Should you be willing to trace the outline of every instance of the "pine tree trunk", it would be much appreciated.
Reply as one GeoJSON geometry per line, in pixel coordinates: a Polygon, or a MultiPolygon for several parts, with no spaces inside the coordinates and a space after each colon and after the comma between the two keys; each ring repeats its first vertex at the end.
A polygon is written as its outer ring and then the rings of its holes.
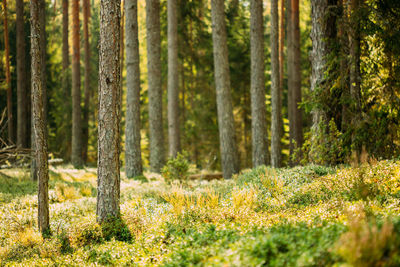
{"type": "Polygon", "coordinates": [[[17,62],[17,146],[19,147],[28,148],[28,110],[27,95],[28,91],[26,87],[27,87],[26,67],[25,42],[24,19],[24,4],[23,0],[16,0],[16,34],[17,56],[16,60],[17,62]]]}
{"type": "Polygon", "coordinates": [[[140,60],[138,34],[138,22],[137,15],[138,9],[137,0],[126,0],[125,6],[126,26],[126,81],[127,85],[126,108],[125,139],[125,170],[127,177],[133,177],[141,175],[143,171],[141,155],[141,138],[140,131],[141,127],[140,114],[140,60]]]}
{"type": "Polygon", "coordinates": [[[100,224],[109,217],[119,217],[120,181],[119,150],[120,140],[119,139],[120,115],[120,21],[121,13],[120,0],[109,0],[107,1],[101,1],[100,14],[100,40],[99,63],[99,99],[98,132],[98,182],[97,205],[97,220],[100,224]]]}
{"type": "Polygon", "coordinates": [[[62,28],[62,56],[63,78],[63,84],[65,97],[69,97],[70,92],[69,91],[69,83],[68,79],[69,59],[69,44],[68,39],[69,33],[68,28],[69,30],[69,4],[68,0],[63,0],[62,5],[63,10],[62,17],[62,28]]]}
{"type": "Polygon", "coordinates": [[[348,35],[348,27],[347,18],[348,14],[343,0],[339,0],[339,4],[341,8],[342,12],[340,22],[338,29],[338,37],[340,44],[340,86],[342,90],[341,100],[342,108],[341,128],[342,132],[346,132],[350,124],[351,120],[351,116],[349,108],[350,96],[349,80],[348,61],[348,42],[349,44],[348,35]]]}
{"type": "MultiPolygon", "coordinates": [[[[291,0],[287,0],[286,3],[286,7],[287,29],[287,67],[288,77],[287,81],[288,85],[287,98],[288,116],[289,126],[289,156],[293,155],[294,149],[294,144],[293,140],[294,132],[294,120],[293,97],[292,85],[293,81],[293,61],[294,57],[293,40],[293,34],[292,36],[293,29],[292,18],[291,13],[292,15],[292,9],[291,0]]],[[[292,165],[291,159],[289,159],[289,164],[292,165]]]]}
{"type": "Polygon", "coordinates": [[[168,0],[168,70],[168,125],[169,147],[169,157],[175,158],[180,150],[180,142],[179,119],[179,86],[178,63],[178,30],[177,26],[178,22],[177,17],[177,0],[168,0]]]}
{"type": "Polygon", "coordinates": [[[220,142],[221,160],[224,179],[229,179],[234,174],[239,171],[239,164],[238,155],[235,137],[235,130],[233,114],[233,109],[231,95],[231,91],[229,67],[227,40],[227,35],[225,21],[224,4],[224,0],[211,0],[212,31],[214,62],[214,69],[217,100],[218,122],[220,142]]]}
{"type": "Polygon", "coordinates": [[[279,68],[279,27],[278,4],[278,0],[272,0],[271,5],[271,101],[272,109],[271,116],[272,114],[271,123],[271,163],[272,167],[281,167],[281,150],[280,131],[281,107],[281,103],[279,83],[279,75],[280,77],[279,68]]]}
{"type": "Polygon", "coordinates": [[[49,213],[48,190],[48,170],[47,151],[46,128],[44,117],[44,101],[43,94],[44,88],[42,76],[42,72],[45,70],[42,54],[43,46],[43,42],[41,39],[45,36],[41,22],[40,16],[44,14],[44,10],[39,10],[44,7],[42,0],[31,0],[31,71],[32,93],[32,106],[33,132],[35,143],[35,157],[37,165],[38,187],[38,223],[39,229],[43,234],[47,234],[50,230],[49,225],[49,213]]]}
{"type": "Polygon", "coordinates": [[[160,172],[164,162],[164,139],[163,132],[162,99],[161,61],[161,48],[160,25],[160,0],[146,0],[146,17],[147,39],[148,77],[149,114],[150,138],[150,167],[152,172],[160,172]]]}
{"type": "Polygon", "coordinates": [[[72,37],[73,45],[72,68],[72,143],[72,147],[71,162],[75,168],[81,168],[83,164],[82,155],[82,136],[81,113],[81,99],[80,84],[81,86],[80,77],[80,40],[79,7],[79,0],[72,0],[72,37]]]}
{"type": "Polygon", "coordinates": [[[84,62],[85,66],[84,77],[85,77],[84,82],[84,102],[83,117],[83,121],[82,152],[83,162],[87,163],[88,151],[89,124],[90,100],[91,93],[90,86],[90,77],[91,73],[90,62],[90,53],[89,30],[90,6],[90,0],[83,0],[83,23],[84,45],[84,51],[85,55],[84,62]]]}

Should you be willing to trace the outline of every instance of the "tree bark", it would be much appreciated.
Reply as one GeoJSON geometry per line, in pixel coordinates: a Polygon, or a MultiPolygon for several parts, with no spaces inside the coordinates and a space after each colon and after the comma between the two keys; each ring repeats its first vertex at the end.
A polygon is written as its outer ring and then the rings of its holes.
{"type": "Polygon", "coordinates": [[[16,34],[17,56],[16,60],[17,62],[17,146],[19,147],[28,148],[28,108],[27,95],[28,91],[26,87],[27,87],[26,66],[26,56],[25,52],[26,46],[25,42],[24,19],[24,4],[23,0],[16,0],[16,34]]]}
{"type": "Polygon", "coordinates": [[[75,168],[81,168],[83,164],[82,155],[82,136],[81,113],[81,99],[80,84],[81,86],[80,77],[80,35],[79,12],[79,0],[72,0],[72,36],[73,46],[72,69],[72,143],[72,147],[71,162],[75,168]]]}
{"type": "Polygon", "coordinates": [[[161,68],[161,48],[160,25],[160,0],[146,0],[146,22],[147,34],[148,84],[149,108],[150,143],[150,169],[154,172],[160,172],[164,162],[164,144],[163,127],[162,104],[162,91],[161,68]]]}
{"type": "Polygon", "coordinates": [[[119,204],[120,194],[120,169],[119,162],[120,128],[120,34],[120,21],[121,13],[120,0],[105,0],[100,2],[100,40],[99,63],[99,104],[98,127],[98,182],[97,205],[97,220],[100,224],[110,217],[116,217],[120,216],[119,204]]]}
{"type": "Polygon", "coordinates": [[[237,173],[239,170],[239,164],[238,155],[235,137],[235,130],[233,114],[233,109],[231,95],[231,91],[229,67],[227,40],[227,35],[225,21],[224,4],[224,0],[211,0],[212,31],[214,62],[214,69],[217,100],[218,122],[220,142],[221,159],[223,174],[225,179],[231,178],[233,174],[237,173]]]}
{"type": "Polygon", "coordinates": [[[89,124],[90,100],[91,93],[90,84],[90,77],[91,73],[90,60],[90,52],[89,29],[90,7],[90,0],[83,0],[83,23],[84,45],[84,51],[85,55],[84,60],[85,69],[84,74],[85,78],[84,83],[84,102],[83,117],[83,121],[82,152],[83,162],[87,163],[88,151],[89,124]]]}
{"type": "Polygon", "coordinates": [[[168,70],[168,125],[169,147],[169,157],[175,158],[180,150],[180,142],[179,119],[179,86],[178,63],[178,31],[177,8],[177,0],[168,0],[168,70]]]}
{"type": "Polygon", "coordinates": [[[250,5],[251,16],[250,19],[250,35],[251,57],[251,115],[252,119],[251,123],[252,133],[252,162],[254,167],[267,164],[268,143],[267,138],[267,123],[266,116],[265,93],[264,54],[264,44],[263,9],[263,0],[251,0],[250,5]]]}
{"type": "Polygon", "coordinates": [[[49,226],[49,213],[48,190],[48,166],[47,155],[46,126],[44,118],[44,97],[43,99],[44,86],[42,77],[42,73],[45,69],[42,55],[43,43],[41,39],[45,37],[40,17],[45,11],[40,8],[44,8],[43,0],[31,0],[31,72],[32,94],[32,106],[33,132],[35,143],[35,157],[37,165],[38,187],[38,222],[39,230],[44,234],[48,234],[50,229],[49,226]]]}
{"type": "Polygon", "coordinates": [[[69,30],[69,4],[68,0],[63,0],[62,5],[63,10],[62,17],[62,50],[62,55],[63,77],[63,86],[65,97],[69,97],[70,92],[69,91],[68,71],[69,67],[69,44],[68,40],[69,34],[68,28],[69,30]]]}
{"type": "Polygon", "coordinates": [[[126,26],[126,79],[127,83],[126,110],[125,139],[125,170],[127,177],[133,177],[142,175],[143,171],[141,155],[141,138],[140,131],[141,127],[140,114],[140,60],[138,34],[138,22],[137,15],[138,9],[137,0],[126,0],[125,6],[126,26]]]}

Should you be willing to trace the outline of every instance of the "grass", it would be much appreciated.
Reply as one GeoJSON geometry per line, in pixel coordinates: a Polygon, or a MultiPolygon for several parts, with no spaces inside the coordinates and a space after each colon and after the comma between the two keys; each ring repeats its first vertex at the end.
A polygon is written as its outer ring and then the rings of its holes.
{"type": "Polygon", "coordinates": [[[242,266],[400,266],[400,161],[382,161],[356,168],[330,168],[313,165],[288,169],[274,169],[263,167],[244,171],[231,180],[223,181],[189,181],[183,185],[166,183],[160,175],[146,174],[146,179],[128,179],[122,175],[121,188],[121,206],[122,220],[101,226],[95,223],[96,193],[96,169],[73,170],[69,165],[50,169],[50,212],[52,237],[44,240],[38,232],[36,219],[37,211],[36,183],[29,181],[28,170],[14,169],[0,171],[0,266],[11,266],[242,266]]]}

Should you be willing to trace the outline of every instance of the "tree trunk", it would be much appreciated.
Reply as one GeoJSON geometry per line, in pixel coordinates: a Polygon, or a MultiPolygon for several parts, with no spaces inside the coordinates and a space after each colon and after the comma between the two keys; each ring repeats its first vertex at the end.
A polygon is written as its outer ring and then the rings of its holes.
{"type": "Polygon", "coordinates": [[[98,182],[97,205],[97,221],[101,223],[108,218],[113,217],[118,217],[120,214],[119,208],[120,190],[119,142],[120,113],[120,21],[121,13],[120,0],[109,0],[100,2],[100,40],[99,63],[99,99],[98,132],[98,182]]]}
{"type": "Polygon", "coordinates": [[[79,12],[79,0],[72,0],[72,34],[73,46],[72,69],[72,143],[72,147],[71,162],[75,168],[81,168],[83,164],[82,155],[82,136],[81,113],[81,99],[80,84],[81,86],[80,77],[80,35],[79,12]]]}
{"type": "Polygon", "coordinates": [[[28,91],[26,87],[27,86],[26,75],[26,59],[25,50],[26,46],[25,43],[24,20],[24,4],[23,0],[16,0],[16,31],[17,59],[16,57],[17,65],[17,146],[19,147],[28,148],[28,110],[27,95],[28,91]]]}
{"type": "Polygon", "coordinates": [[[91,94],[90,85],[90,77],[91,73],[90,64],[90,54],[89,31],[90,6],[90,0],[83,0],[83,23],[84,45],[84,50],[85,56],[84,61],[85,69],[84,74],[85,78],[84,83],[84,98],[83,121],[83,137],[82,152],[83,162],[87,163],[88,151],[89,124],[90,99],[91,94]]]}
{"type": "Polygon", "coordinates": [[[141,138],[140,131],[141,127],[140,114],[140,60],[138,36],[138,22],[137,15],[138,9],[137,0],[126,0],[125,6],[126,26],[126,79],[127,83],[126,110],[125,139],[125,170],[127,177],[133,177],[141,175],[143,171],[141,155],[141,138]]]}
{"type": "Polygon", "coordinates": [[[237,173],[239,170],[239,166],[238,155],[235,137],[235,131],[231,93],[228,53],[227,40],[227,35],[225,21],[224,4],[224,0],[211,0],[212,31],[214,62],[214,69],[217,99],[218,122],[220,141],[221,159],[223,174],[225,179],[231,178],[233,174],[237,173]]]}
{"type": "Polygon", "coordinates": [[[279,68],[279,27],[278,4],[278,0],[272,0],[271,5],[271,101],[272,109],[271,116],[272,114],[271,123],[271,165],[276,168],[281,166],[281,148],[280,131],[281,107],[281,103],[279,83],[279,75],[280,77],[279,68]]]}
{"type": "Polygon", "coordinates": [[[14,134],[13,115],[12,108],[12,93],[11,80],[10,63],[9,40],[7,10],[7,0],[3,0],[4,14],[4,32],[5,54],[6,72],[7,94],[7,104],[8,126],[8,138],[10,142],[10,143],[14,143],[15,139],[14,134]]]}
{"type": "Polygon", "coordinates": [[[160,0],[146,0],[146,20],[147,36],[148,80],[149,113],[150,139],[150,169],[154,172],[160,172],[164,162],[164,143],[162,113],[162,91],[161,68],[161,48],[160,25],[160,0]]]}
{"type": "Polygon", "coordinates": [[[175,158],[180,150],[180,142],[179,119],[179,86],[178,63],[178,41],[177,0],[168,0],[168,70],[168,125],[169,147],[169,157],[175,158]]]}
{"type": "Polygon", "coordinates": [[[69,4],[68,0],[63,0],[62,5],[63,10],[62,17],[62,49],[62,56],[63,78],[63,84],[65,97],[69,97],[70,92],[69,91],[68,71],[69,67],[69,45],[68,41],[69,31],[68,32],[69,26],[69,4]]]}
{"type": "Polygon", "coordinates": [[[339,4],[341,7],[342,12],[341,17],[340,24],[338,28],[338,37],[340,44],[340,85],[342,92],[341,99],[342,109],[341,128],[342,132],[346,132],[351,121],[351,117],[349,108],[350,96],[349,80],[348,61],[348,42],[349,44],[348,35],[348,27],[347,18],[348,14],[346,9],[343,0],[339,0],[339,4]]]}
{"type": "Polygon", "coordinates": [[[42,73],[44,70],[44,64],[42,54],[42,50],[44,49],[42,40],[45,36],[41,22],[40,16],[44,14],[44,10],[39,10],[44,7],[43,0],[31,0],[31,71],[32,93],[32,106],[33,132],[35,143],[35,157],[37,165],[38,187],[38,222],[39,230],[44,234],[48,234],[50,230],[49,225],[49,212],[48,189],[48,170],[47,151],[46,128],[44,117],[44,100],[43,96],[44,86],[42,78],[42,73]]]}

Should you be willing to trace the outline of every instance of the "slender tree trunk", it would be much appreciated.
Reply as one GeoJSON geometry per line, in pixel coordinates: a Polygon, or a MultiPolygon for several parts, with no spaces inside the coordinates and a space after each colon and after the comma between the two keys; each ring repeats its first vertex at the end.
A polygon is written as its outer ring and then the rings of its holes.
{"type": "Polygon", "coordinates": [[[280,23],[279,44],[279,83],[280,91],[281,95],[282,95],[284,84],[284,59],[285,31],[285,0],[281,0],[280,3],[281,3],[280,10],[280,23]]]}
{"type": "Polygon", "coordinates": [[[90,0],[83,0],[83,23],[84,45],[84,51],[85,55],[84,60],[85,69],[84,74],[85,78],[84,83],[84,98],[83,121],[83,142],[82,146],[83,162],[87,163],[88,151],[89,124],[90,100],[91,93],[90,82],[91,69],[90,66],[90,53],[89,30],[90,6],[90,0]]]}
{"type": "Polygon", "coordinates": [[[8,126],[8,138],[11,143],[15,142],[14,131],[13,119],[12,104],[12,97],[11,76],[10,67],[9,36],[8,29],[7,0],[3,0],[4,16],[4,32],[5,54],[6,72],[7,94],[7,104],[8,126]]]}
{"type": "Polygon", "coordinates": [[[73,46],[72,69],[72,143],[72,147],[71,162],[75,168],[81,168],[83,164],[82,153],[82,136],[81,113],[81,99],[80,84],[81,86],[80,77],[80,35],[79,12],[79,0],[72,0],[72,34],[73,46]]]}
{"type": "Polygon", "coordinates": [[[31,0],[31,68],[32,90],[33,133],[35,142],[35,156],[37,165],[38,187],[38,222],[39,230],[44,234],[49,233],[49,214],[48,191],[48,169],[47,152],[46,129],[46,125],[44,120],[43,95],[44,87],[42,77],[42,73],[44,70],[44,64],[42,56],[42,50],[44,49],[42,39],[46,35],[42,31],[43,27],[40,25],[41,21],[40,17],[44,12],[40,9],[44,7],[40,0],[31,0]]]}
{"type": "Polygon", "coordinates": [[[180,142],[179,119],[179,86],[178,63],[178,35],[177,4],[177,0],[168,0],[168,70],[168,125],[169,147],[169,157],[175,158],[180,150],[180,142]]]}
{"type": "Polygon", "coordinates": [[[342,132],[346,132],[351,121],[349,106],[350,98],[349,78],[348,63],[348,42],[349,44],[348,35],[347,11],[343,0],[339,0],[339,5],[341,6],[342,12],[340,22],[338,29],[338,36],[340,44],[340,86],[342,90],[341,100],[342,108],[342,118],[341,128],[342,132]]]}
{"type": "Polygon", "coordinates": [[[141,175],[143,171],[141,155],[141,138],[140,131],[141,127],[140,114],[140,60],[138,34],[138,22],[137,15],[138,9],[137,0],[126,0],[125,6],[126,24],[126,78],[127,82],[126,111],[125,138],[125,170],[127,177],[133,177],[141,175]]]}
{"type": "Polygon", "coordinates": [[[120,120],[120,23],[121,13],[120,0],[105,0],[100,2],[100,40],[99,63],[99,109],[98,132],[98,182],[97,205],[97,220],[100,224],[110,217],[116,217],[120,216],[119,202],[120,196],[120,175],[119,156],[120,136],[119,134],[120,120]]]}
{"type": "Polygon", "coordinates": [[[63,26],[62,33],[62,55],[63,77],[63,84],[65,97],[69,97],[70,92],[69,91],[68,71],[69,67],[69,45],[68,41],[69,31],[68,32],[69,26],[69,4],[68,0],[63,0],[62,5],[63,10],[62,21],[63,26]]]}
{"type": "Polygon", "coordinates": [[[28,147],[28,127],[28,110],[27,95],[28,91],[26,88],[27,83],[26,80],[26,67],[25,44],[24,21],[24,4],[23,0],[16,0],[16,27],[17,35],[16,33],[17,53],[17,116],[17,146],[25,148],[28,147]]]}
{"type": "Polygon", "coordinates": [[[148,77],[149,110],[150,140],[150,167],[152,172],[160,172],[164,162],[164,146],[162,106],[162,91],[161,68],[161,48],[160,25],[160,0],[146,0],[146,17],[147,39],[148,77]]]}
{"type": "MultiPolygon", "coordinates": [[[[294,151],[294,144],[293,140],[294,132],[294,120],[293,97],[293,93],[291,84],[293,79],[293,60],[294,56],[293,41],[293,35],[291,34],[293,31],[292,15],[292,9],[291,0],[287,0],[286,3],[286,7],[287,29],[287,68],[288,76],[287,83],[288,81],[287,102],[288,111],[289,131],[289,155],[291,156],[294,151]]],[[[291,159],[289,159],[289,164],[292,165],[291,159]]]]}
{"type": "Polygon", "coordinates": [[[267,164],[268,150],[267,127],[266,113],[265,96],[266,91],[265,88],[264,60],[264,47],[263,6],[263,0],[251,0],[250,5],[251,14],[250,21],[251,66],[251,112],[252,122],[251,120],[252,128],[252,157],[253,167],[267,164]]]}
{"type": "Polygon", "coordinates": [[[43,100],[44,118],[46,129],[45,133],[46,135],[46,142],[47,140],[48,131],[47,128],[47,86],[46,65],[46,57],[47,43],[46,22],[46,0],[41,0],[39,2],[41,6],[39,10],[40,14],[40,26],[42,27],[42,31],[44,34],[44,38],[41,38],[42,45],[43,49],[41,51],[41,55],[43,63],[44,68],[42,72],[41,73],[41,77],[43,85],[43,100]]]}
{"type": "Polygon", "coordinates": [[[223,175],[225,179],[231,178],[233,174],[237,173],[239,170],[239,165],[238,154],[235,137],[235,131],[231,93],[229,66],[228,56],[227,37],[224,8],[224,0],[211,0],[211,6],[212,28],[215,79],[217,99],[218,122],[220,141],[221,156],[223,175]]]}
{"type": "Polygon", "coordinates": [[[272,167],[281,167],[281,151],[280,130],[281,108],[281,103],[279,83],[279,75],[280,77],[279,68],[279,27],[278,4],[278,0],[272,0],[271,5],[271,99],[272,109],[271,116],[272,114],[271,123],[271,163],[272,167]]]}

